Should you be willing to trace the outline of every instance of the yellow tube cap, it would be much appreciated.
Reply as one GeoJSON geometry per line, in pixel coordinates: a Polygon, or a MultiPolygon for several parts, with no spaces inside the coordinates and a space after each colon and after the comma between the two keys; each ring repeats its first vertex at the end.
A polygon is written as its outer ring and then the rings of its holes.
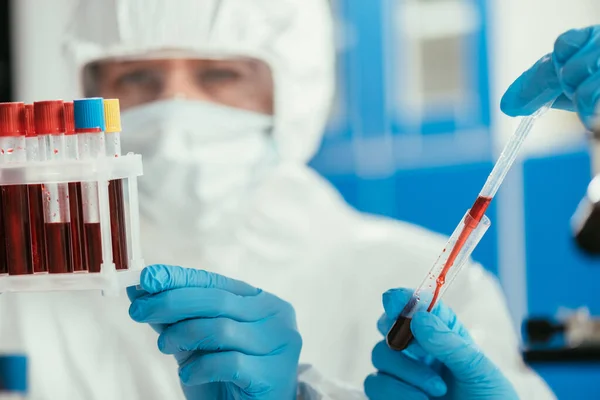
{"type": "Polygon", "coordinates": [[[112,133],[117,132],[121,132],[121,127],[120,108],[118,99],[105,99],[104,102],[105,126],[105,132],[112,133]]]}

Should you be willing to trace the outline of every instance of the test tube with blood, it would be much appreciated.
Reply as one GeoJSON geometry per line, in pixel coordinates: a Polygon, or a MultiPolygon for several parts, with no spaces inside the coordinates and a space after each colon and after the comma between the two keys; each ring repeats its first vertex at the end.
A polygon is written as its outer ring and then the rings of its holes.
{"type": "MultiPolygon", "coordinates": [[[[106,155],[105,134],[104,107],[102,98],[88,98],[74,101],[74,111],[75,131],[77,135],[80,159],[85,160],[95,159],[106,155]]],[[[82,182],[82,201],[84,228],[84,238],[86,250],[86,262],[89,272],[100,272],[103,261],[103,245],[107,244],[102,242],[98,182],[82,182]]]]}
{"type": "MultiPolygon", "coordinates": [[[[116,270],[128,269],[127,232],[124,202],[123,181],[119,179],[109,181],[109,188],[110,220],[113,257],[116,270]]],[[[106,155],[110,157],[121,157],[121,148],[120,137],[121,127],[119,99],[104,99],[105,125],[106,155]]]]}
{"type": "MultiPolygon", "coordinates": [[[[30,231],[31,249],[33,268],[33,273],[48,273],[46,250],[46,242],[43,205],[42,196],[42,184],[28,184],[29,209],[30,231]]],[[[35,130],[34,115],[34,108],[33,104],[26,104],[25,109],[26,143],[26,157],[28,162],[37,162],[41,161],[38,138],[35,130]]]]}
{"type": "MultiPolygon", "coordinates": [[[[70,223],[73,258],[73,266],[74,272],[87,272],[88,268],[85,255],[83,216],[81,182],[69,182],[69,204],[71,221],[70,223]]],[[[64,102],[65,128],[65,147],[66,159],[71,160],[79,160],[78,139],[75,132],[74,113],[74,107],[73,102],[64,102]]]]}
{"type": "MultiPolygon", "coordinates": [[[[23,275],[33,273],[30,238],[29,233],[29,202],[27,185],[5,185],[0,188],[2,203],[2,217],[4,229],[4,240],[7,270],[9,275],[23,275]]],[[[26,161],[25,138],[25,107],[23,103],[0,103],[0,156],[3,163],[18,163],[26,161]]]]}
{"type": "MultiPolygon", "coordinates": [[[[69,191],[67,183],[44,183],[43,188],[43,201],[46,236],[46,245],[48,268],[50,273],[64,273],[73,272],[73,263],[70,218],[69,191]]],[[[44,161],[60,161],[66,159],[64,134],[65,130],[64,107],[62,100],[34,102],[34,118],[36,132],[38,136],[41,156],[44,161]]]]}

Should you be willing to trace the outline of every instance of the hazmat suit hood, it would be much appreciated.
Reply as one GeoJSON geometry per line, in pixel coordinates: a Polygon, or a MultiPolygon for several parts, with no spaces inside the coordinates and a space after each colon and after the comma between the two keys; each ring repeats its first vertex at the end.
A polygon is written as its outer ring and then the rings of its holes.
{"type": "Polygon", "coordinates": [[[176,55],[179,50],[203,58],[251,57],[266,62],[271,68],[274,84],[274,138],[282,161],[307,162],[318,149],[334,92],[334,60],[333,21],[329,4],[326,0],[180,0],[176,2],[164,0],[105,0],[100,1],[81,1],[76,8],[72,23],[66,31],[65,48],[72,61],[80,85],[78,92],[82,94],[83,70],[90,63],[107,59],[119,59],[151,57],[158,52],[176,55]]]}

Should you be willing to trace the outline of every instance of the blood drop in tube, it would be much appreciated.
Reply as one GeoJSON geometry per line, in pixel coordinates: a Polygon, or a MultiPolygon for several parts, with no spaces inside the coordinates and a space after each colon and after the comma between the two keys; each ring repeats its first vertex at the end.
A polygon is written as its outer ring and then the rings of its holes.
{"type": "MultiPolygon", "coordinates": [[[[106,150],[104,131],[105,127],[103,99],[98,98],[74,100],[74,113],[75,127],[79,148],[80,159],[85,160],[93,159],[105,156],[106,150]]],[[[86,251],[86,261],[89,272],[100,272],[103,261],[102,248],[103,243],[101,233],[98,184],[95,182],[82,182],[82,201],[84,228],[84,236],[86,251]]]]}
{"type": "MultiPolygon", "coordinates": [[[[70,224],[74,272],[87,272],[88,268],[85,256],[84,235],[81,182],[72,182],[68,184],[69,190],[69,200],[70,216],[71,220],[70,224]]],[[[74,112],[74,107],[73,102],[64,102],[65,128],[65,147],[66,159],[71,160],[79,160],[78,141],[75,133],[74,112]]]]}
{"type": "MultiPolygon", "coordinates": [[[[33,273],[29,224],[29,202],[27,185],[6,185],[1,187],[2,209],[5,238],[6,262],[9,275],[23,275],[33,273]]],[[[23,103],[0,103],[0,154],[3,163],[17,163],[26,161],[25,138],[25,108],[23,103]]]]}
{"type": "MultiPolygon", "coordinates": [[[[42,194],[42,184],[32,184],[28,186],[29,207],[30,229],[30,235],[33,270],[34,273],[48,273],[46,250],[46,242],[42,194]]],[[[27,162],[36,162],[41,161],[38,138],[35,131],[34,116],[34,108],[32,103],[25,105],[26,147],[27,162]]]]}
{"type": "MultiPolygon", "coordinates": [[[[73,272],[73,264],[70,219],[69,192],[67,183],[44,183],[43,188],[43,197],[44,217],[46,233],[46,244],[48,268],[50,273],[66,273],[73,272]]],[[[64,108],[62,100],[34,102],[34,114],[35,128],[39,139],[40,153],[44,161],[62,161],[65,157],[65,148],[64,133],[65,129],[64,108]]]]}
{"type": "MultiPolygon", "coordinates": [[[[121,179],[116,179],[109,182],[109,193],[110,215],[111,234],[113,255],[114,262],[117,270],[128,269],[127,234],[124,201],[123,183],[121,179]]],[[[104,99],[106,155],[110,157],[121,157],[121,148],[120,137],[121,127],[119,99],[104,99]]]]}

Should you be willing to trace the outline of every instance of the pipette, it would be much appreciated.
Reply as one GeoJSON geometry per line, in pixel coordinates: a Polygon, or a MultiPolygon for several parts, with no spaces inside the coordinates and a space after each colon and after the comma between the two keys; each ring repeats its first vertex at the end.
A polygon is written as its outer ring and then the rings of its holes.
{"type": "Polygon", "coordinates": [[[533,114],[522,119],[515,132],[507,143],[493,169],[474,203],[461,220],[435,263],[420,286],[414,292],[411,298],[388,333],[387,338],[388,346],[395,350],[404,350],[413,338],[410,328],[410,323],[415,312],[424,310],[431,311],[436,303],[464,265],[483,235],[490,225],[490,220],[484,215],[487,209],[515,160],[522,145],[532,128],[535,121],[551,108],[555,100],[543,106],[533,114]]]}

